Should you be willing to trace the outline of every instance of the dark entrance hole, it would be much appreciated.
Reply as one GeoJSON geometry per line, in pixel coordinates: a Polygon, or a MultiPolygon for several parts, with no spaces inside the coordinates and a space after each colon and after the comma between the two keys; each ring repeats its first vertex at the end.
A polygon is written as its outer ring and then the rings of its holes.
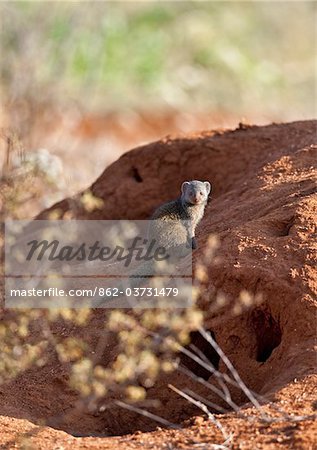
{"type": "Polygon", "coordinates": [[[140,174],[138,169],[136,167],[132,167],[132,175],[135,180],[139,183],[143,182],[143,179],[140,174]]]}
{"type": "Polygon", "coordinates": [[[256,335],[256,360],[259,362],[265,362],[271,355],[274,349],[281,343],[282,335],[281,329],[279,324],[273,317],[269,311],[265,310],[255,310],[252,314],[252,322],[256,335]]]}
{"type": "MultiPolygon", "coordinates": [[[[211,364],[217,371],[219,367],[220,357],[216,351],[208,341],[197,331],[190,333],[190,337],[191,341],[189,345],[186,346],[186,349],[190,351],[197,356],[207,363],[211,364]]],[[[181,364],[191,371],[197,376],[202,378],[207,381],[211,375],[211,372],[187,355],[181,353],[181,364]]],[[[211,331],[210,333],[215,341],[215,334],[211,331]]]]}
{"type": "Polygon", "coordinates": [[[295,216],[291,216],[291,217],[279,222],[274,224],[275,230],[275,235],[279,237],[282,237],[289,236],[291,229],[293,226],[295,222],[295,216]]]}

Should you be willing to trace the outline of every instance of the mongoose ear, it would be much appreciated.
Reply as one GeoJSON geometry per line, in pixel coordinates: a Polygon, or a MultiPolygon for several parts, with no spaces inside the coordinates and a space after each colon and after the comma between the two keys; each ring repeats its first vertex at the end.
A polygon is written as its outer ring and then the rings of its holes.
{"type": "Polygon", "coordinates": [[[190,183],[186,181],[182,183],[181,191],[183,195],[185,193],[187,188],[190,184],[190,183]]]}
{"type": "Polygon", "coordinates": [[[211,185],[207,180],[206,182],[204,182],[205,187],[206,187],[207,194],[208,196],[211,191],[211,185]]]}

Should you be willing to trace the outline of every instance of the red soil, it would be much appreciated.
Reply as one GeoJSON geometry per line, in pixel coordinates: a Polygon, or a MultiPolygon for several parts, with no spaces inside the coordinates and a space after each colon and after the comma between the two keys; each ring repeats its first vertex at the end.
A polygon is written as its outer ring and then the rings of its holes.
{"type": "MultiPolygon", "coordinates": [[[[205,312],[205,328],[213,332],[217,341],[237,369],[241,377],[250,388],[266,397],[268,402],[263,408],[273,416],[277,416],[272,403],[290,414],[312,415],[317,406],[314,393],[316,362],[314,346],[316,336],[317,262],[317,149],[316,120],[262,127],[242,126],[233,131],[205,133],[182,138],[166,139],[134,150],[124,155],[106,170],[91,187],[92,193],[104,200],[104,209],[86,213],[79,202],[80,196],[62,201],[53,207],[69,217],[92,219],[146,219],[158,204],[177,196],[181,183],[188,179],[210,180],[213,185],[212,198],[198,232],[198,249],[194,254],[195,264],[202,255],[210,235],[217,234],[220,244],[216,258],[208,268],[209,276],[204,297],[199,299],[199,305],[205,312]],[[248,307],[235,301],[243,289],[260,298],[262,302],[248,307]],[[215,312],[212,307],[219,291],[227,297],[227,303],[215,312]]],[[[4,448],[20,448],[16,436],[23,432],[37,449],[78,448],[212,448],[211,443],[221,443],[223,438],[213,424],[199,417],[199,410],[170,391],[166,385],[171,381],[179,388],[189,387],[210,401],[216,401],[209,391],[193,382],[180,372],[161,377],[153,388],[149,389],[148,396],[160,400],[162,406],[152,411],[175,423],[182,423],[185,427],[180,430],[155,429],[156,425],[148,419],[123,410],[106,411],[97,415],[79,413],[73,408],[77,397],[67,386],[65,369],[53,358],[44,368],[27,371],[0,390],[0,427],[4,448]],[[70,433],[92,436],[75,438],[63,431],[31,424],[40,421],[70,433]],[[101,434],[121,434],[129,432],[135,434],[108,438],[95,437],[101,434]]],[[[298,422],[286,420],[273,424],[262,423],[255,409],[248,405],[245,411],[253,420],[245,420],[233,412],[217,417],[228,431],[233,433],[232,449],[313,449],[317,441],[316,425],[312,417],[298,422]]],[[[93,348],[95,341],[94,333],[104,320],[104,312],[97,312],[85,333],[85,337],[93,348]]],[[[241,392],[233,392],[234,400],[241,405],[246,401],[241,392]]],[[[207,348],[195,334],[194,343],[206,354],[207,348]]],[[[61,324],[55,330],[56,335],[66,333],[61,324]]],[[[104,356],[104,363],[112,359],[113,351],[104,356]]],[[[47,218],[52,210],[45,210],[39,219],[47,218]]],[[[224,364],[220,361],[219,370],[226,371],[224,364]]]]}

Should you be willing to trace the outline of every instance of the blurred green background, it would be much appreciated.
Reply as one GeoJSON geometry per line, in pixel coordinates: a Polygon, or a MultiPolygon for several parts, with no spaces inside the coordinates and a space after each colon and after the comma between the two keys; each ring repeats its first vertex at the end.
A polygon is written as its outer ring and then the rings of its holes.
{"type": "Polygon", "coordinates": [[[71,193],[89,184],[112,162],[125,151],[133,147],[159,138],[169,133],[189,132],[219,127],[236,126],[239,121],[262,124],[271,122],[308,119],[316,116],[316,2],[300,1],[251,1],[247,2],[233,1],[179,1],[31,2],[0,2],[1,94],[0,128],[13,130],[23,142],[26,152],[43,148],[62,159],[67,187],[71,193]]]}
{"type": "Polygon", "coordinates": [[[316,52],[316,2],[211,2],[151,2],[5,2],[1,4],[2,27],[1,32],[2,54],[1,62],[2,86],[10,101],[20,96],[52,101],[74,101],[86,108],[103,110],[122,108],[138,108],[169,107],[187,109],[223,110],[241,115],[248,115],[252,112],[276,119],[297,119],[314,116],[315,87],[314,68],[316,52]]]}

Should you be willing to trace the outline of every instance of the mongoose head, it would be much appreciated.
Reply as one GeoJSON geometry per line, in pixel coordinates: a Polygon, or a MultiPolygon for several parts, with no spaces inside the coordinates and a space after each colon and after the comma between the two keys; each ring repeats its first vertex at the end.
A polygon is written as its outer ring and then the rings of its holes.
{"type": "Polygon", "coordinates": [[[186,203],[194,205],[204,204],[208,201],[208,196],[211,190],[211,184],[207,181],[204,182],[200,181],[195,180],[191,181],[187,181],[182,184],[182,198],[186,203]]]}

